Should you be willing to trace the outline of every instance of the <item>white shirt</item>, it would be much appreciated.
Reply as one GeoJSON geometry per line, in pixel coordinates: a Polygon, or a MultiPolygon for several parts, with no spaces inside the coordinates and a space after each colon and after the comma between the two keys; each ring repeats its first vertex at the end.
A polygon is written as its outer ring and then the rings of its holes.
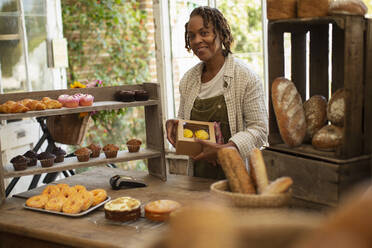
{"type": "Polygon", "coordinates": [[[224,88],[223,87],[224,83],[224,79],[223,78],[225,70],[226,60],[225,61],[223,65],[217,74],[209,81],[201,84],[200,92],[198,96],[201,99],[205,99],[213,97],[220,95],[224,94],[223,93],[224,88]]]}

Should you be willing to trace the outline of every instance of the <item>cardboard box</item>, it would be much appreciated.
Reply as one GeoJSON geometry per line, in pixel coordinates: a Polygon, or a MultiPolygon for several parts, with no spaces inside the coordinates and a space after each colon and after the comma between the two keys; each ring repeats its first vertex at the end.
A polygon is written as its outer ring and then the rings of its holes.
{"type": "Polygon", "coordinates": [[[214,124],[213,122],[207,122],[187,120],[179,120],[177,132],[176,149],[176,154],[181,155],[195,156],[202,152],[202,145],[195,141],[196,137],[195,136],[195,132],[199,130],[203,130],[207,132],[210,138],[204,140],[209,142],[216,143],[214,124]],[[187,128],[193,132],[193,138],[188,138],[184,137],[184,129],[187,128]]]}

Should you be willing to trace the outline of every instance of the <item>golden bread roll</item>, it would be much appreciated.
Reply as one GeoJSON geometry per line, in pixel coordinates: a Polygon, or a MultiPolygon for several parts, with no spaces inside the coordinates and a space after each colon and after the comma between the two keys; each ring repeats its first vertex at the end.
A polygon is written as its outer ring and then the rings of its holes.
{"type": "Polygon", "coordinates": [[[278,194],[286,192],[293,183],[293,180],[289,177],[282,177],[277,179],[268,185],[262,194],[266,195],[273,194],[278,194]]]}
{"type": "Polygon", "coordinates": [[[269,184],[268,176],[267,175],[266,167],[261,151],[256,148],[251,151],[249,159],[249,163],[251,176],[255,185],[256,185],[257,193],[259,194],[263,193],[265,189],[269,184]]]}
{"type": "Polygon", "coordinates": [[[329,1],[327,0],[298,0],[297,5],[297,16],[303,18],[317,17],[326,16],[328,15],[328,9],[329,1]]]}
{"type": "Polygon", "coordinates": [[[224,172],[229,183],[230,188],[232,192],[244,193],[251,194],[255,194],[256,192],[251,178],[246,169],[245,164],[237,149],[233,147],[229,147],[220,149],[217,154],[218,160],[224,172]]]}
{"type": "Polygon", "coordinates": [[[359,0],[334,0],[330,2],[329,7],[329,14],[338,14],[355,15],[359,15],[363,16],[367,14],[368,10],[368,8],[364,3],[363,1],[359,0]]]}
{"type": "Polygon", "coordinates": [[[46,106],[47,109],[58,109],[62,107],[63,105],[63,104],[56,100],[49,100],[47,101],[43,101],[46,106]]]}
{"type": "Polygon", "coordinates": [[[29,108],[28,108],[22,104],[18,103],[13,104],[10,108],[10,113],[23,113],[29,111],[29,108]]]}
{"type": "Polygon", "coordinates": [[[31,110],[33,111],[38,110],[45,110],[46,108],[46,104],[44,102],[35,100],[30,100],[32,101],[28,101],[25,105],[27,107],[31,110]]]}
{"type": "Polygon", "coordinates": [[[296,18],[296,14],[297,0],[267,0],[267,17],[269,20],[286,19],[296,18]]]}

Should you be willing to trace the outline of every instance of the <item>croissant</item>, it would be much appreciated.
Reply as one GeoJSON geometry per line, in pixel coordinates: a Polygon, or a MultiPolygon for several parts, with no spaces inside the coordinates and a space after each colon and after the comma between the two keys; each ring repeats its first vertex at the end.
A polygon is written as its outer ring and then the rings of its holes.
{"type": "Polygon", "coordinates": [[[29,108],[28,108],[22,104],[18,103],[16,103],[10,106],[10,113],[23,113],[29,111],[29,108]]]}
{"type": "Polygon", "coordinates": [[[13,101],[8,101],[6,102],[5,103],[1,105],[0,112],[7,113],[11,113],[11,108],[17,103],[13,101]]]}
{"type": "Polygon", "coordinates": [[[35,100],[32,99],[24,99],[17,102],[19,103],[27,107],[29,107],[27,105],[31,102],[35,100]]]}
{"type": "Polygon", "coordinates": [[[47,109],[58,109],[62,107],[62,103],[58,102],[60,101],[54,100],[51,100],[47,101],[43,101],[46,106],[47,109]]]}
{"type": "Polygon", "coordinates": [[[43,97],[41,101],[45,102],[52,101],[52,99],[48,97],[43,97]]]}
{"type": "Polygon", "coordinates": [[[33,100],[29,102],[27,102],[29,103],[24,106],[28,107],[31,110],[45,110],[47,107],[45,103],[41,101],[33,100]]]}

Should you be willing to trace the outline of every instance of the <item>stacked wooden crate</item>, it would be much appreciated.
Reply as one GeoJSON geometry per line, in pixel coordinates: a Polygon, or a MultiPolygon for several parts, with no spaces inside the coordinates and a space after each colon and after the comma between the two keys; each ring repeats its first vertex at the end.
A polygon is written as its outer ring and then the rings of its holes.
{"type": "Polygon", "coordinates": [[[353,185],[370,177],[370,168],[372,145],[372,42],[372,21],[361,16],[340,15],[314,18],[269,21],[268,26],[269,92],[269,145],[264,151],[264,155],[270,177],[291,176],[294,181],[293,194],[295,199],[294,204],[320,208],[327,206],[337,206],[340,199],[353,185]],[[291,148],[285,145],[280,136],[271,99],[271,85],[275,78],[285,75],[284,33],[291,33],[291,78],[305,102],[307,93],[311,96],[319,94],[327,97],[338,89],[342,88],[346,89],[344,132],[343,145],[334,152],[327,152],[316,150],[309,144],[303,144],[299,147],[291,148]],[[309,64],[307,64],[306,37],[308,32],[310,39],[309,52],[309,64]],[[329,43],[332,43],[331,62],[329,60],[329,43]],[[309,87],[306,86],[307,68],[309,69],[309,87]],[[329,66],[331,66],[331,75],[329,75],[329,66]]]}

